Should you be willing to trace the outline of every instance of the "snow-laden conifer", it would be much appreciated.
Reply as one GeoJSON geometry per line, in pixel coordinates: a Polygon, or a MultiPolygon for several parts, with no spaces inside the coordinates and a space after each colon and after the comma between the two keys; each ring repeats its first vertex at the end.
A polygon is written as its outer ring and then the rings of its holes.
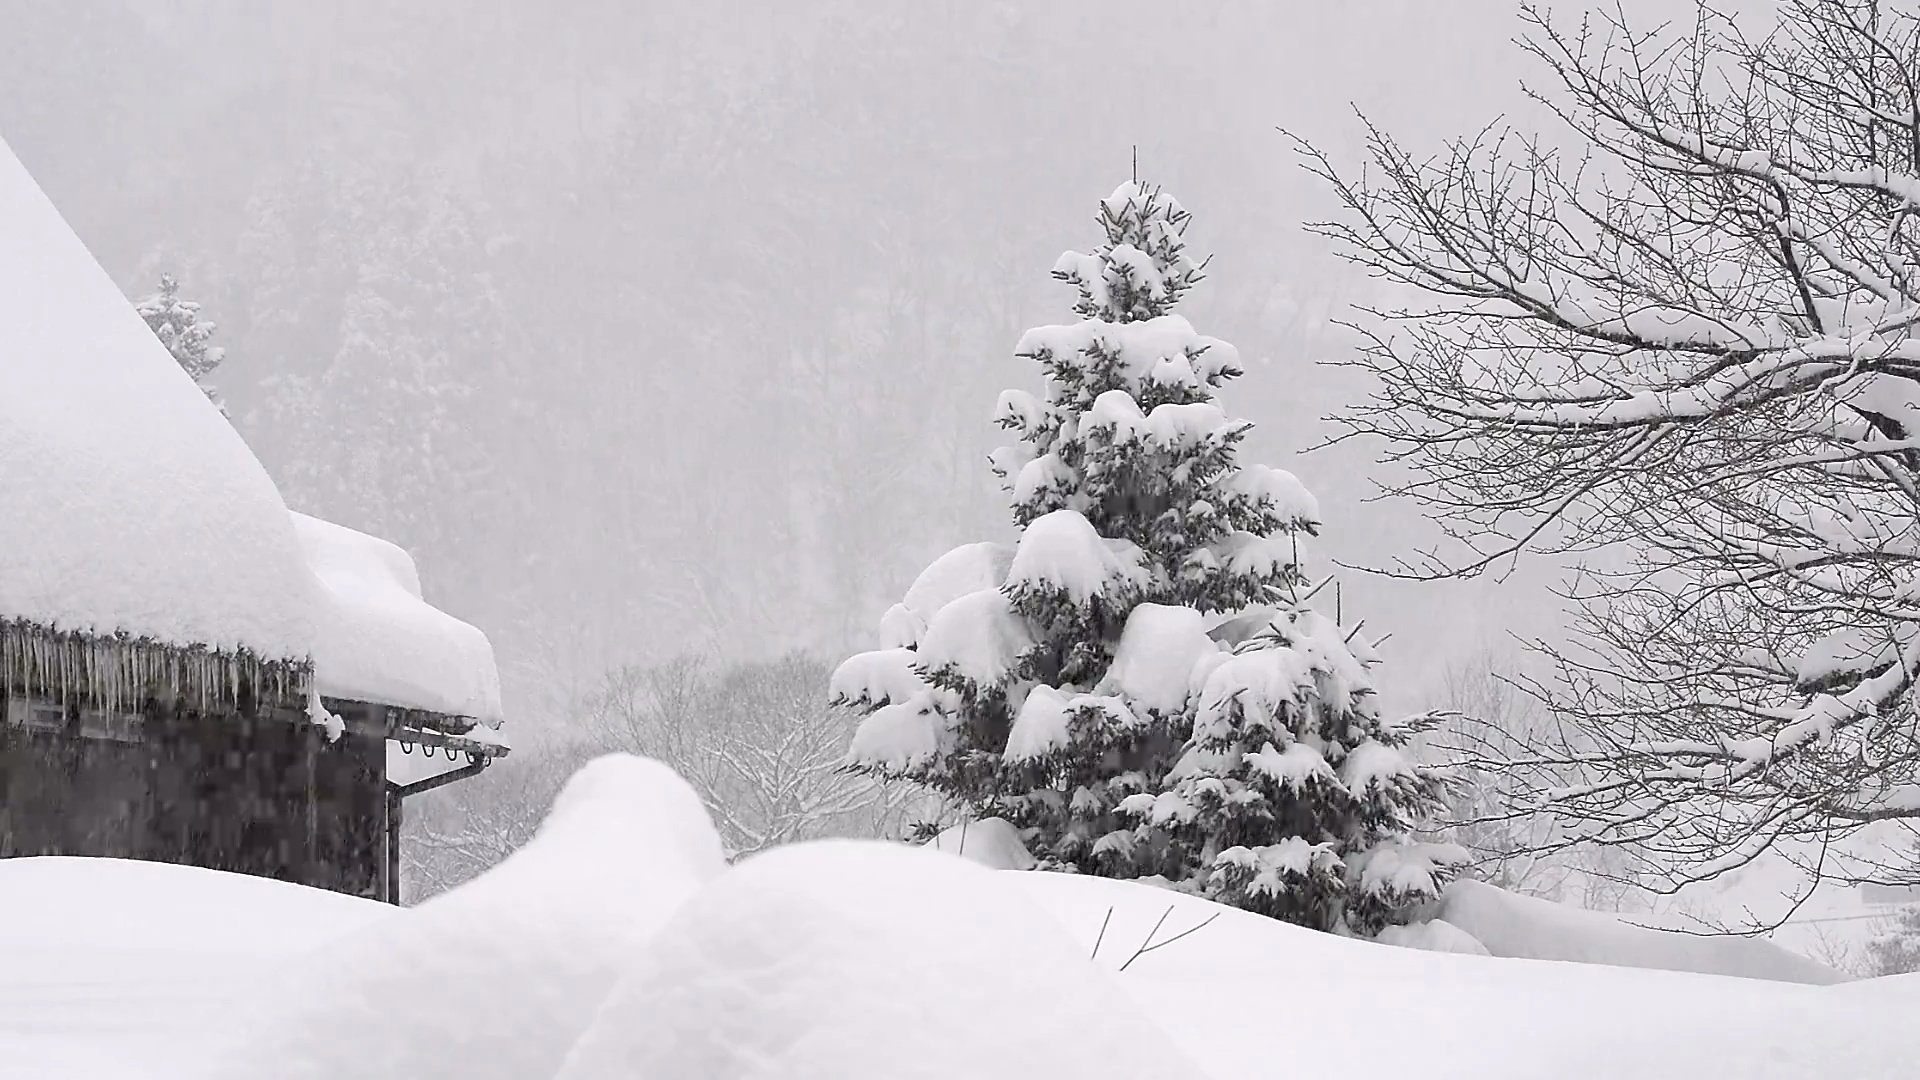
{"type": "Polygon", "coordinates": [[[215,323],[201,318],[200,303],[180,298],[178,281],[171,275],[162,275],[156,292],[136,302],[137,311],[180,366],[224,414],[227,409],[209,377],[224,359],[225,348],[210,344],[216,329],[215,323]]]}
{"type": "Polygon", "coordinates": [[[851,748],[856,767],[927,785],[975,816],[1012,821],[1042,866],[1119,877],[1158,876],[1237,904],[1313,925],[1334,926],[1350,908],[1363,930],[1381,925],[1385,906],[1432,894],[1434,876],[1411,847],[1392,866],[1387,855],[1430,799],[1431,781],[1405,761],[1402,734],[1379,720],[1364,668],[1340,633],[1306,606],[1301,539],[1317,532],[1318,504],[1290,472],[1237,460],[1250,425],[1226,413],[1215,394],[1243,371],[1233,346],[1199,333],[1173,308],[1203,275],[1184,238],[1189,214],[1164,191],[1128,182],[1100,204],[1101,245],[1061,256],[1052,274],[1076,288],[1078,321],[1028,330],[1016,351],[1042,369],[1044,392],[1005,391],[995,418],[1015,439],[990,459],[1010,496],[1016,545],[968,544],[935,561],[882,621],[883,650],[852,657],[834,677],[836,699],[868,711],[851,748]],[[1286,761],[1304,770],[1296,791],[1268,774],[1286,761]]]}
{"type": "Polygon", "coordinates": [[[1169,848],[1172,862],[1190,872],[1189,886],[1223,902],[1304,925],[1372,934],[1434,898],[1464,856],[1456,847],[1415,841],[1414,829],[1441,809],[1439,781],[1415,761],[1408,743],[1421,721],[1395,723],[1382,716],[1371,676],[1379,657],[1358,631],[1344,631],[1296,592],[1237,622],[1256,631],[1194,674],[1190,734],[1184,750],[1156,797],[1137,796],[1121,807],[1140,822],[1138,843],[1169,848]]]}

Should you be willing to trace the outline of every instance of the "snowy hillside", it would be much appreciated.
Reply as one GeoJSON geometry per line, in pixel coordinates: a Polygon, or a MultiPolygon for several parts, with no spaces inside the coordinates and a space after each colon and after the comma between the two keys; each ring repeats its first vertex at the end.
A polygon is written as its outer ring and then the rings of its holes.
{"type": "MultiPolygon", "coordinates": [[[[937,850],[841,841],[792,845],[725,867],[713,829],[686,784],[652,761],[613,757],[593,763],[571,782],[536,840],[488,876],[408,911],[272,883],[179,868],[80,860],[25,860],[0,869],[0,907],[11,913],[0,947],[0,1076],[410,1078],[424,1076],[542,1080],[1039,1076],[1090,1080],[1342,1075],[1357,1078],[1704,1078],[1907,1077],[1920,1048],[1911,978],[1831,986],[1423,951],[1320,934],[1150,886],[1070,875],[995,870],[937,850]],[[129,922],[117,900],[139,894],[143,917],[129,922]]],[[[1568,913],[1564,933],[1581,938],[1581,913],[1568,913]]]]}

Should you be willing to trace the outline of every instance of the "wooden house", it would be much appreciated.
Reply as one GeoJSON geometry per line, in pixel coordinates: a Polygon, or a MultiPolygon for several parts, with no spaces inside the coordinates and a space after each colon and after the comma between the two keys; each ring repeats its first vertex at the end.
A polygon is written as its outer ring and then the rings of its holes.
{"type": "Polygon", "coordinates": [[[505,751],[493,654],[484,634],[424,603],[413,562],[396,546],[290,511],[242,439],[175,364],[3,142],[0,146],[0,856],[79,855],[163,860],[266,876],[377,898],[395,899],[399,800],[412,790],[477,771],[505,751]],[[411,787],[389,782],[387,758],[393,747],[438,753],[449,768],[411,787]]]}

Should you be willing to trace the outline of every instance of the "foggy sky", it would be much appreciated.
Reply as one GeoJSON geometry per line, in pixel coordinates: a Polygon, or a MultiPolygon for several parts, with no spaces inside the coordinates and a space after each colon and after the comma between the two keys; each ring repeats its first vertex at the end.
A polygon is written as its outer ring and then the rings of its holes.
{"type": "MultiPolygon", "coordinates": [[[[171,270],[220,324],[230,358],[217,379],[241,428],[295,505],[399,540],[418,556],[429,597],[490,632],[517,722],[564,723],[568,696],[608,666],[699,648],[740,656],[856,648],[920,566],[949,546],[1010,531],[983,457],[999,441],[988,420],[999,388],[1039,388],[1038,370],[1011,355],[1022,327],[1071,320],[1070,291],[1046,277],[1058,252],[1095,244],[1094,204],[1139,165],[1196,214],[1191,237],[1215,262],[1186,312],[1200,331],[1236,343],[1252,363],[1223,403],[1258,425],[1245,457],[1295,470],[1319,497],[1328,523],[1320,557],[1376,564],[1433,537],[1412,505],[1371,502],[1369,447],[1294,456],[1329,433],[1319,418],[1364,395],[1364,379],[1319,365],[1350,345],[1327,321],[1376,292],[1299,227],[1333,210],[1275,128],[1284,125],[1352,161],[1358,107],[1421,150],[1507,114],[1527,124],[1514,4],[1489,0],[1202,4],[981,2],[632,5],[624,2],[283,3],[254,0],[0,0],[0,131],[130,296],[171,270]]],[[[1559,619],[1551,566],[1533,562],[1510,580],[1418,585],[1342,571],[1345,614],[1392,638],[1386,685],[1408,702],[1447,665],[1512,632],[1549,633],[1559,619]]]]}

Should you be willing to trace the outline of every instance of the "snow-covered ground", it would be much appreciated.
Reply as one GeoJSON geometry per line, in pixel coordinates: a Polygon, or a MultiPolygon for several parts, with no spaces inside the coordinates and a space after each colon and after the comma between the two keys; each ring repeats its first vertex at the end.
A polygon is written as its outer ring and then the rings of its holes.
{"type": "Polygon", "coordinates": [[[384,904],[266,879],[166,864],[83,858],[0,859],[0,1078],[136,1077],[163,1061],[192,1060],[204,1039],[262,978],[285,963],[403,913],[384,904]]]}
{"type": "Polygon", "coordinates": [[[1822,984],[1844,981],[1843,975],[1768,940],[1663,926],[1667,922],[1589,912],[1531,897],[1514,895],[1478,882],[1464,881],[1449,886],[1437,915],[1470,935],[1495,956],[1556,960],[1822,984]]]}
{"type": "MultiPolygon", "coordinates": [[[[1143,884],[993,869],[974,860],[1017,861],[994,826],[970,828],[966,854],[875,843],[817,842],[775,850],[728,867],[694,793],[657,763],[618,757],[594,762],[568,786],[536,840],[488,876],[409,911],[290,886],[177,867],[54,858],[0,864],[0,1076],[28,1077],[531,1078],[546,1080],[1047,1076],[1050,1080],[1285,1076],[1535,1078],[1887,1078],[1911,1076],[1920,1035],[1910,1022],[1920,980],[1899,978],[1821,986],[1819,969],[1789,963],[1759,979],[1402,948],[1317,934],[1143,884]]],[[[1542,946],[1524,933],[1492,934],[1501,919],[1552,929],[1560,953],[1676,967],[1699,959],[1650,945],[1668,935],[1482,890],[1452,916],[1487,932],[1493,952],[1542,946]]],[[[1468,939],[1458,931],[1416,936],[1443,948],[1468,939]]]]}

